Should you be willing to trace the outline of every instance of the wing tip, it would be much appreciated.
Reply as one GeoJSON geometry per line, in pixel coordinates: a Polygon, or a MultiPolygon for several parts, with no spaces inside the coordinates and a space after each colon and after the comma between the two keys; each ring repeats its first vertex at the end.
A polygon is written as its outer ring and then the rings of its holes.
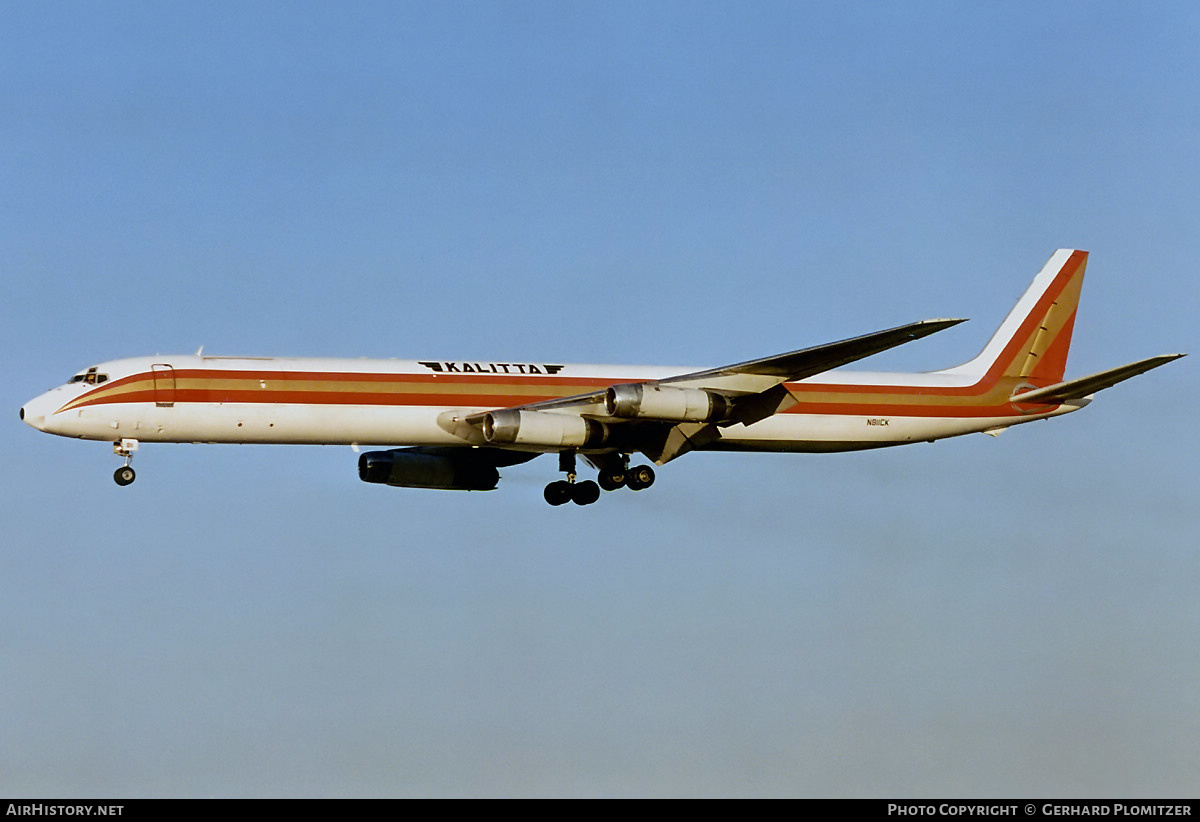
{"type": "Polygon", "coordinates": [[[911,324],[908,328],[912,329],[912,333],[918,336],[924,336],[939,332],[960,324],[966,322],[968,318],[935,318],[920,321],[911,324]]]}

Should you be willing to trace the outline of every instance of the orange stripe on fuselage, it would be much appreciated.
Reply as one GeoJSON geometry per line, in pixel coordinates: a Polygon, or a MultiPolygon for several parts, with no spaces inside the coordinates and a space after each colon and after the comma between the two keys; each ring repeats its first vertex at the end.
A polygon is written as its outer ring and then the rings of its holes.
{"type": "MultiPolygon", "coordinates": [[[[490,408],[511,407],[599,390],[620,381],[582,377],[427,375],[345,372],[224,371],[202,369],[175,370],[174,404],[182,404],[343,405],[490,408]]],[[[798,404],[783,413],[806,414],[972,417],[1012,414],[1008,399],[1017,381],[990,374],[968,386],[910,385],[906,386],[802,383],[785,384],[798,404]]],[[[60,411],[122,403],[154,403],[154,374],[144,372],[108,382],[62,407],[60,411]]]]}
{"type": "MultiPolygon", "coordinates": [[[[346,372],[222,371],[203,369],[176,369],[174,373],[174,403],[234,403],[328,405],[440,406],[499,407],[524,404],[568,396],[607,386],[612,382],[592,378],[536,377],[509,375],[483,377],[346,372]]],[[[148,371],[114,380],[84,394],[60,408],[60,412],[86,407],[120,403],[152,402],[155,398],[154,375],[148,371]]]]}

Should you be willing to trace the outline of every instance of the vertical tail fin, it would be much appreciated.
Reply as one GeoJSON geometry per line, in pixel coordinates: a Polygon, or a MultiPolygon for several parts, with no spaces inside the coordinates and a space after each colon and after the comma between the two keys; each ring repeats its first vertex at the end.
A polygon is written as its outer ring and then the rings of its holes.
{"type": "Polygon", "coordinates": [[[1088,255],[1084,250],[1060,249],[1049,260],[980,354],[971,361],[943,372],[967,374],[994,379],[1005,377],[1017,378],[1036,387],[1060,382],[1063,377],[1088,255]]]}

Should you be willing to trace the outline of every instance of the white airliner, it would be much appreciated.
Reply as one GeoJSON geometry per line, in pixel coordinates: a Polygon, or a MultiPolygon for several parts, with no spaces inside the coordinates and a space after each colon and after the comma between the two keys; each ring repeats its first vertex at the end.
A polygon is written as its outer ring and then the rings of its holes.
{"type": "Polygon", "coordinates": [[[692,450],[827,452],[893,446],[979,432],[995,435],[1010,426],[1072,412],[1086,405],[1094,393],[1184,355],[1157,356],[1079,379],[1062,381],[1088,253],[1064,248],[1055,253],[980,354],[962,366],[926,373],[873,373],[832,369],[961,323],[959,319],[927,320],[838,342],[722,367],[701,370],[514,362],[240,358],[193,355],[120,359],[93,366],[23,406],[20,419],[43,432],[110,443],[125,463],[114,474],[119,486],[134,482],[131,456],[141,442],[328,444],[406,446],[359,455],[361,480],[404,487],[470,490],[493,490],[501,468],[554,452],[567,479],[548,483],[544,496],[551,505],[595,503],[602,489],[646,489],[655,479],[650,465],[629,466],[635,451],[660,466],[692,450]],[[576,481],[576,454],[598,471],[598,481],[576,481]]]}

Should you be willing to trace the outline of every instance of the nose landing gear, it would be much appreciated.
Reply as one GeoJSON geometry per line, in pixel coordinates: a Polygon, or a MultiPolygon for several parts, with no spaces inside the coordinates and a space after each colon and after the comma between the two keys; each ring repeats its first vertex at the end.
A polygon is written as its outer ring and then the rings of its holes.
{"type": "Polygon", "coordinates": [[[125,438],[113,444],[114,453],[124,458],[124,465],[114,472],[114,480],[118,486],[127,486],[135,480],[136,475],[130,464],[132,459],[133,452],[138,449],[138,440],[125,438]]]}

